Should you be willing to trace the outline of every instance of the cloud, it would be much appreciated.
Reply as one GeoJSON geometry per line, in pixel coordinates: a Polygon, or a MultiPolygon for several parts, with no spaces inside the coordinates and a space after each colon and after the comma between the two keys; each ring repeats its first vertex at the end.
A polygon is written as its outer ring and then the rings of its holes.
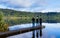
{"type": "Polygon", "coordinates": [[[35,4],[39,5],[40,3],[43,4],[44,3],[43,0],[0,0],[0,3],[5,3],[5,5],[14,5],[18,6],[29,7],[33,5],[34,4],[35,4]]]}
{"type": "Polygon", "coordinates": [[[56,7],[58,8],[47,8],[41,11],[41,12],[45,13],[43,12],[60,12],[60,8],[56,7]]]}
{"type": "Polygon", "coordinates": [[[25,7],[29,7],[33,4],[31,3],[35,3],[33,1],[29,0],[0,0],[1,3],[3,3],[8,6],[20,6],[25,7]]]}
{"type": "Polygon", "coordinates": [[[30,0],[10,0],[9,3],[16,6],[28,7],[30,7],[32,4],[30,0]]]}
{"type": "Polygon", "coordinates": [[[57,0],[0,0],[0,8],[5,8],[17,10],[22,11],[26,11],[39,12],[47,12],[50,11],[48,12],[53,11],[60,11],[60,6],[59,2],[60,4],[59,0],[55,1],[57,0]],[[57,7],[58,7],[58,8],[57,9],[57,7]]]}

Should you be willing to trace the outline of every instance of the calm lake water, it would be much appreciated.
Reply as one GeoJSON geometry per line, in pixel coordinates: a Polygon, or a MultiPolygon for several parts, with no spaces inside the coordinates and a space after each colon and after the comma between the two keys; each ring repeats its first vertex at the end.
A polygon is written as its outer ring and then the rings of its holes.
{"type": "MultiPolygon", "coordinates": [[[[42,25],[46,26],[45,27],[42,31],[42,35],[43,34],[42,38],[60,38],[60,23],[43,23],[42,25]]],[[[32,38],[32,30],[31,32],[23,33],[25,34],[20,34],[8,37],[6,38],[32,38]]],[[[32,24],[30,23],[28,24],[24,24],[11,26],[9,28],[10,31],[16,30],[22,28],[32,27],[32,24]]],[[[39,38],[40,38],[40,37],[39,36],[39,38]]]]}

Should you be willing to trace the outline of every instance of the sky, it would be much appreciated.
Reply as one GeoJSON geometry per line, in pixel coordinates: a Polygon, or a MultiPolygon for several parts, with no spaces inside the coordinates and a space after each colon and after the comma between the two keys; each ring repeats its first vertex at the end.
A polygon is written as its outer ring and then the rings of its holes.
{"type": "Polygon", "coordinates": [[[7,9],[11,9],[20,11],[24,11],[37,12],[60,12],[60,0],[0,0],[0,8],[7,9]]]}

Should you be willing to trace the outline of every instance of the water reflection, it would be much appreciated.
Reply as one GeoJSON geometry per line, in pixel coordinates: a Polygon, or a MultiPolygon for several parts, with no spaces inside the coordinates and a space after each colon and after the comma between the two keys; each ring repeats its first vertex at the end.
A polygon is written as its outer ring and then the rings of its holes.
{"type": "MultiPolygon", "coordinates": [[[[38,38],[60,38],[60,23],[43,23],[43,24],[45,27],[46,28],[42,30],[42,32],[43,36],[38,38]]],[[[8,38],[32,38],[32,32],[27,32],[27,33],[16,35],[15,36],[7,37],[8,38]]],[[[32,24],[30,22],[29,24],[25,24],[17,25],[9,27],[11,31],[12,30],[17,30],[14,28],[23,28],[32,27],[32,24]],[[15,27],[16,26],[18,27],[15,27]]]]}

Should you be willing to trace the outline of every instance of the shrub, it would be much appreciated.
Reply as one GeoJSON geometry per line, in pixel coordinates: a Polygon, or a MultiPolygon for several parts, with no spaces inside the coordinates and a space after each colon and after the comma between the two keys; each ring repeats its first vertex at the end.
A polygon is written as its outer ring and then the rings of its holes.
{"type": "Polygon", "coordinates": [[[7,25],[3,19],[3,14],[4,13],[0,12],[0,32],[3,32],[8,30],[8,23],[7,25]]]}

